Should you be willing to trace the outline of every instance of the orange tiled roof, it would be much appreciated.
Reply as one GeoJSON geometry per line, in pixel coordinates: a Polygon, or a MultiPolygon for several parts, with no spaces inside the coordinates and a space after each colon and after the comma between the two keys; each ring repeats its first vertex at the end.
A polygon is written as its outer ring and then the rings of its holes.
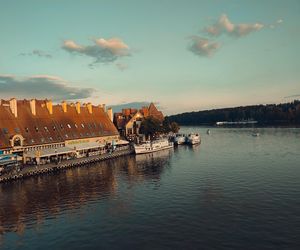
{"type": "Polygon", "coordinates": [[[25,137],[24,146],[37,145],[59,142],[63,142],[67,140],[95,137],[114,135],[118,135],[118,132],[114,125],[110,120],[103,108],[98,106],[92,106],[92,113],[89,112],[87,107],[80,107],[80,115],[77,111],[75,105],[67,104],[67,112],[63,111],[62,105],[53,105],[53,112],[51,115],[46,105],[47,100],[36,100],[36,115],[33,115],[30,106],[30,101],[28,100],[17,101],[17,118],[11,111],[8,101],[1,100],[0,109],[0,148],[6,148],[10,147],[10,140],[14,135],[19,134],[25,137]]]}

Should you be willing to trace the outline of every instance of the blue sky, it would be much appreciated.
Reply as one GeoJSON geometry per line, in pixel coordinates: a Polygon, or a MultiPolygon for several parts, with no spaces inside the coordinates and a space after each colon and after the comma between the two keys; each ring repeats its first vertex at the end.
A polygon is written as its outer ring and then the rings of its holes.
{"type": "Polygon", "coordinates": [[[58,101],[62,99],[78,99],[95,103],[118,104],[129,102],[150,101],[158,102],[165,113],[170,114],[186,111],[252,104],[286,102],[298,97],[288,97],[300,94],[300,48],[300,1],[250,0],[223,1],[219,0],[195,1],[190,0],[182,1],[168,0],[146,1],[116,1],[86,0],[32,1],[0,0],[0,55],[0,98],[9,98],[13,96],[20,98],[41,98],[48,97],[58,101]]]}

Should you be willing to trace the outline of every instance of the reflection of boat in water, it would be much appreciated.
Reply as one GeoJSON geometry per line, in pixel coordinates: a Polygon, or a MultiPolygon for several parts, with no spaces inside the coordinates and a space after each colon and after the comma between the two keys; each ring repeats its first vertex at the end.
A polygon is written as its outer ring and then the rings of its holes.
{"type": "Polygon", "coordinates": [[[174,150],[171,149],[167,150],[163,150],[147,154],[140,154],[136,155],[136,161],[138,164],[143,163],[145,163],[154,160],[168,160],[170,157],[173,151],[174,150]]]}
{"type": "Polygon", "coordinates": [[[209,136],[211,132],[209,128],[206,133],[207,133],[209,136]]]}
{"type": "Polygon", "coordinates": [[[201,141],[200,135],[198,134],[189,134],[187,138],[187,143],[191,145],[199,144],[201,141]]]}
{"type": "Polygon", "coordinates": [[[259,137],[261,135],[257,132],[253,132],[252,135],[254,137],[259,137]]]}
{"type": "Polygon", "coordinates": [[[134,145],[134,149],[136,154],[144,154],[151,153],[162,150],[166,149],[173,148],[173,143],[168,141],[168,139],[158,139],[160,140],[148,141],[147,141],[143,143],[134,145]]]}

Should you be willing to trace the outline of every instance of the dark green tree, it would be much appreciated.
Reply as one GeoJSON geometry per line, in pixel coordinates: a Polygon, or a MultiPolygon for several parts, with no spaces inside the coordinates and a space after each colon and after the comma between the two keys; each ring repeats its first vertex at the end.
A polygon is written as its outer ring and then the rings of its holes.
{"type": "Polygon", "coordinates": [[[141,133],[147,136],[147,137],[150,136],[151,138],[156,134],[161,132],[162,130],[161,126],[160,121],[151,116],[146,118],[142,121],[140,129],[140,133],[141,133]]]}

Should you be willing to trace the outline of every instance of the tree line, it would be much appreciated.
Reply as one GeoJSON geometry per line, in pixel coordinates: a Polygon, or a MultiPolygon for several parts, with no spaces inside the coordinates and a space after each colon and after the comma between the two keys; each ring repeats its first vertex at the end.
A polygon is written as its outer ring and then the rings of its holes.
{"type": "Polygon", "coordinates": [[[196,112],[188,112],[167,117],[170,122],[175,122],[181,125],[213,125],[217,123],[215,122],[222,121],[237,122],[241,121],[254,120],[258,122],[258,125],[300,125],[300,100],[295,100],[289,103],[275,104],[259,105],[245,106],[230,108],[217,109],[200,111],[196,112]]]}

